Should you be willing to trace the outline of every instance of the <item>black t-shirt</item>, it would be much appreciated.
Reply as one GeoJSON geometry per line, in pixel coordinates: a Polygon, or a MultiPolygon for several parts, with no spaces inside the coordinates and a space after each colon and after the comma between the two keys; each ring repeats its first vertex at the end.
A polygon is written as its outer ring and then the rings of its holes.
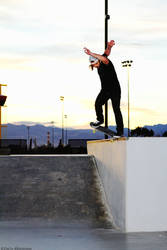
{"type": "MultiPolygon", "coordinates": [[[[101,81],[101,86],[103,90],[109,91],[120,92],[120,86],[115,69],[111,61],[108,58],[109,62],[108,64],[103,64],[105,63],[100,62],[100,65],[98,69],[98,73],[101,81]]],[[[103,56],[105,56],[107,57],[104,53],[103,56]]]]}

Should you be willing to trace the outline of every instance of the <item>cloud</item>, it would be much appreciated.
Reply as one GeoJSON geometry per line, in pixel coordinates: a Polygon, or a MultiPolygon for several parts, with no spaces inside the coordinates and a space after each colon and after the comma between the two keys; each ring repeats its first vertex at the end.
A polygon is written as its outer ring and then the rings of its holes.
{"type": "Polygon", "coordinates": [[[7,6],[11,5],[9,6],[13,5],[16,6],[14,5],[18,5],[24,2],[26,0],[1,0],[1,5],[5,5],[7,6]]]}
{"type": "Polygon", "coordinates": [[[18,0],[17,1],[11,0],[4,0],[6,1],[1,0],[0,5],[0,21],[7,21],[16,20],[25,19],[27,15],[26,16],[26,10],[25,8],[24,1],[18,0]],[[25,11],[25,12],[23,12],[23,8],[25,11]]]}
{"type": "Polygon", "coordinates": [[[139,112],[143,113],[147,115],[156,116],[160,114],[160,113],[155,110],[150,109],[146,108],[138,107],[132,107],[131,110],[133,112],[139,112]]]}
{"type": "Polygon", "coordinates": [[[0,62],[1,66],[5,65],[14,64],[22,64],[32,61],[32,59],[28,58],[0,58],[0,62]]]}
{"type": "Polygon", "coordinates": [[[47,56],[55,57],[56,56],[66,56],[64,57],[68,58],[68,56],[72,56],[79,55],[81,48],[75,45],[75,46],[71,44],[67,43],[69,44],[63,43],[65,44],[53,44],[44,46],[40,46],[33,49],[32,49],[31,53],[34,55],[47,56]]]}
{"type": "Polygon", "coordinates": [[[26,121],[15,121],[11,123],[15,125],[20,125],[31,126],[39,124],[39,125],[43,124],[40,122],[26,121]]]}
{"type": "Polygon", "coordinates": [[[19,65],[27,63],[31,63],[45,58],[49,59],[59,59],[63,60],[65,57],[66,61],[68,61],[75,62],[75,64],[77,60],[77,64],[81,59],[84,60],[84,55],[82,45],[76,45],[68,43],[59,43],[55,44],[38,45],[22,46],[15,46],[11,47],[5,46],[1,46],[0,50],[1,54],[0,63],[2,66],[13,65],[19,65]]]}
{"type": "MultiPolygon", "coordinates": [[[[23,125],[28,126],[41,125],[53,127],[53,124],[50,122],[41,122],[27,121],[13,121],[12,124],[17,125],[23,125]]],[[[58,122],[54,122],[54,126],[56,123],[58,122]]]]}
{"type": "MultiPolygon", "coordinates": [[[[160,113],[155,110],[143,107],[131,106],[130,107],[130,111],[133,112],[143,113],[147,115],[148,115],[156,116],[160,113]]],[[[121,104],[121,108],[124,112],[125,111],[128,109],[128,104],[126,102],[122,102],[121,104]]]]}
{"type": "MultiPolygon", "coordinates": [[[[1,34],[4,28],[6,32],[3,37],[1,43],[1,52],[5,53],[9,52],[13,54],[23,55],[27,54],[35,56],[47,56],[51,57],[58,56],[68,56],[72,57],[79,56],[79,44],[88,42],[88,45],[93,48],[100,47],[103,38],[104,32],[103,24],[98,21],[98,25],[94,23],[95,19],[91,22],[91,11],[86,10],[86,4],[80,4],[75,0],[70,1],[66,4],[67,10],[63,9],[65,3],[59,3],[56,1],[48,0],[47,2],[17,0],[13,1],[9,0],[3,0],[0,10],[1,34]],[[78,7],[78,12],[73,15],[72,9],[74,5],[76,10],[78,7]],[[8,41],[12,35],[13,39],[12,43],[8,41]],[[87,13],[87,17],[85,21],[85,13],[87,13]],[[83,6],[82,13],[80,11],[83,6]],[[9,30],[9,35],[6,31],[9,30]],[[60,15],[63,11],[63,15],[60,15]]],[[[133,2],[128,13],[131,13],[125,17],[120,15],[122,14],[116,11],[117,17],[113,16],[113,19],[109,26],[109,32],[115,35],[120,40],[121,46],[133,48],[147,48],[153,46],[158,46],[160,37],[162,38],[166,35],[167,23],[159,16],[154,19],[152,18],[146,18],[144,13],[140,12],[144,7],[152,11],[152,7],[155,3],[149,5],[143,2],[135,1],[133,2]],[[137,8],[139,8],[136,19],[134,19],[132,23],[133,11],[137,8]],[[116,18],[120,18],[120,22],[116,22],[116,18]],[[124,17],[125,21],[121,21],[124,17]],[[157,32],[159,32],[159,36],[157,36],[157,32]]],[[[99,14],[97,9],[95,16],[99,14]]],[[[103,17],[102,11],[99,17],[103,17]]],[[[119,2],[117,7],[121,8],[119,2]]],[[[95,1],[91,2],[92,7],[95,1]]],[[[166,19],[167,21],[166,15],[162,15],[166,19]]]]}
{"type": "Polygon", "coordinates": [[[13,58],[9,57],[5,57],[7,58],[0,58],[0,68],[3,69],[12,69],[33,71],[37,68],[33,66],[32,67],[32,62],[34,62],[34,59],[29,57],[20,58],[18,57],[13,58]]]}

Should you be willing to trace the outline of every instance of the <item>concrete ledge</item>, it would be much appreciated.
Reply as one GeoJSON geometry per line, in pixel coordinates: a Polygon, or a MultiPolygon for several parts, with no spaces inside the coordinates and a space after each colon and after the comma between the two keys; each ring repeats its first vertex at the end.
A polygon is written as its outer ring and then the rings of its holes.
{"type": "Polygon", "coordinates": [[[94,143],[108,142],[122,141],[128,140],[128,138],[126,137],[123,137],[119,138],[113,138],[107,139],[97,140],[87,141],[87,144],[94,143]]]}
{"type": "MultiPolygon", "coordinates": [[[[20,154],[17,155],[13,154],[13,155],[11,154],[6,157],[35,157],[33,158],[37,157],[35,158],[40,157],[46,157],[44,158],[49,157],[51,158],[56,157],[54,158],[59,157],[75,157],[75,158],[79,157],[83,157],[87,158],[85,157],[90,157],[89,155],[85,154],[22,154],[18,155],[20,154]]],[[[0,155],[0,157],[3,157],[3,155],[0,155]]]]}
{"type": "Polygon", "coordinates": [[[129,232],[154,231],[167,231],[167,201],[166,197],[167,181],[167,155],[166,150],[167,146],[167,142],[166,138],[148,138],[129,138],[129,140],[103,140],[95,142],[88,142],[88,153],[95,156],[96,161],[98,168],[99,174],[102,180],[108,204],[112,215],[114,219],[114,222],[121,231],[129,232]]]}

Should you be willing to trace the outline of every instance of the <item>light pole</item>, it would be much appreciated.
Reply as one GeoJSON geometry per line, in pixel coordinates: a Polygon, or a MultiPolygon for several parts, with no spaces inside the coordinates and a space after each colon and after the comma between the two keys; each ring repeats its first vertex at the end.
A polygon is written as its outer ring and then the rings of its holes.
{"type": "Polygon", "coordinates": [[[129,77],[130,73],[129,75],[129,69],[131,66],[133,62],[132,60],[126,60],[128,61],[123,61],[122,63],[122,67],[127,67],[128,75],[128,137],[130,137],[130,96],[129,89],[129,85],[130,75],[129,77]]]}
{"type": "Polygon", "coordinates": [[[29,129],[30,131],[30,126],[27,126],[27,147],[29,150],[30,143],[29,142],[30,136],[29,129]]]}
{"type": "Polygon", "coordinates": [[[62,103],[62,142],[61,142],[63,146],[64,144],[64,96],[60,96],[60,99],[62,103]]]}
{"type": "Polygon", "coordinates": [[[66,118],[65,128],[66,126],[65,135],[65,144],[67,145],[68,144],[67,131],[67,115],[64,115],[65,120],[66,118]]]}
{"type": "MultiPolygon", "coordinates": [[[[108,0],[105,0],[105,49],[107,48],[108,38],[108,21],[110,18],[110,16],[108,14],[108,0]]],[[[105,105],[105,127],[108,128],[108,102],[106,102],[105,105]]],[[[109,136],[105,135],[105,139],[109,138],[107,137],[109,136]]]]}
{"type": "Polygon", "coordinates": [[[51,121],[52,127],[52,145],[54,148],[54,121],[51,121]]]}

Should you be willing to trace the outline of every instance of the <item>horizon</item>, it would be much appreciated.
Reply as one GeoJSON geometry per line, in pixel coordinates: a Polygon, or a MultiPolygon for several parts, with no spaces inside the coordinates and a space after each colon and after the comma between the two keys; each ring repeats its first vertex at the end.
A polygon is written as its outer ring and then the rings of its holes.
{"type": "MultiPolygon", "coordinates": [[[[29,127],[37,126],[37,125],[46,127],[53,128],[53,127],[58,129],[62,130],[62,129],[61,125],[60,127],[55,125],[49,124],[48,122],[48,124],[37,122],[17,122],[13,123],[6,123],[2,125],[7,125],[24,126],[31,126],[29,127]]],[[[88,129],[93,130],[91,126],[90,128],[89,124],[87,127],[83,126],[77,127],[79,126],[75,127],[76,126],[70,127],[64,127],[64,129],[75,130],[90,130],[88,129]]],[[[167,122],[166,124],[159,123],[157,124],[150,125],[146,124],[143,126],[141,127],[148,127],[163,126],[167,126],[167,122]]],[[[116,129],[116,125],[109,125],[109,127],[115,127],[116,129]]],[[[127,129],[128,131],[128,128],[126,127],[124,127],[125,131],[127,129]]],[[[137,126],[133,129],[135,129],[141,126],[137,126]]],[[[133,130],[132,128],[131,130],[133,130]]]]}
{"type": "MultiPolygon", "coordinates": [[[[11,124],[7,124],[7,128],[3,128],[2,135],[2,139],[26,139],[29,133],[29,135],[33,140],[35,137],[40,145],[46,144],[48,133],[49,131],[52,139],[50,140],[53,140],[53,136],[54,134],[54,139],[57,146],[59,142],[62,137],[62,128],[51,125],[41,124],[42,123],[31,124],[33,123],[23,124],[15,124],[9,123],[11,124]]],[[[90,127],[72,127],[68,128],[64,127],[64,138],[71,139],[100,139],[104,138],[104,134],[98,131],[99,130],[94,130],[90,127]]],[[[150,131],[153,130],[154,134],[153,133],[153,137],[158,137],[167,136],[166,135],[162,135],[167,132],[167,124],[157,124],[150,126],[149,124],[139,128],[147,128],[149,132],[150,131]]],[[[128,136],[128,128],[124,127],[124,137],[128,136]]],[[[110,128],[111,130],[116,131],[116,126],[111,126],[110,128]]],[[[134,129],[136,129],[140,126],[138,126],[134,129]]]]}

